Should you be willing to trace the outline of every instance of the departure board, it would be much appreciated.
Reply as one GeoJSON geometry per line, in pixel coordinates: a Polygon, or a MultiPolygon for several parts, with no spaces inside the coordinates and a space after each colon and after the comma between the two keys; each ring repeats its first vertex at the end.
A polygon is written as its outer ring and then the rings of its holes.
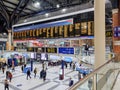
{"type": "Polygon", "coordinates": [[[76,37],[80,36],[80,32],[81,28],[80,23],[76,23],[75,26],[75,35],[76,37]]]}
{"type": "Polygon", "coordinates": [[[74,24],[70,24],[72,25],[69,25],[69,37],[74,37],[75,36],[74,29],[74,24]]]}
{"type": "MultiPolygon", "coordinates": [[[[30,29],[32,30],[27,30],[18,32],[14,32],[14,39],[28,39],[26,38],[30,39],[37,38],[35,39],[40,39],[55,38],[66,38],[73,37],[88,36],[93,36],[94,34],[94,22],[92,21],[89,21],[85,22],[81,22],[73,24],[66,25],[56,26],[44,28],[32,29],[34,30],[30,29]]],[[[115,35],[117,36],[116,33],[115,35]]]]}
{"type": "Polygon", "coordinates": [[[64,34],[64,38],[67,38],[68,36],[68,25],[65,25],[64,28],[64,32],[63,30],[64,34]]]}
{"type": "Polygon", "coordinates": [[[59,26],[59,31],[58,29],[59,34],[59,38],[63,37],[63,26],[59,26]]]}
{"type": "Polygon", "coordinates": [[[50,30],[50,37],[53,38],[54,36],[54,27],[51,27],[50,30]]]}
{"type": "Polygon", "coordinates": [[[42,38],[43,36],[43,29],[39,29],[39,37],[42,38]]]}
{"type": "Polygon", "coordinates": [[[32,47],[28,47],[27,50],[29,52],[34,52],[34,48],[32,47]]]}
{"type": "Polygon", "coordinates": [[[81,36],[87,36],[88,35],[87,28],[87,22],[82,22],[81,25],[81,36]]]}
{"type": "Polygon", "coordinates": [[[54,31],[54,37],[57,38],[58,36],[58,28],[59,30],[58,26],[55,26],[54,31]]]}
{"type": "Polygon", "coordinates": [[[57,48],[51,47],[52,48],[48,47],[46,49],[47,54],[48,53],[57,53],[57,48]]]}
{"type": "Polygon", "coordinates": [[[90,36],[94,35],[94,30],[93,32],[94,28],[94,27],[93,23],[94,25],[93,21],[89,21],[87,26],[88,28],[88,36],[90,36]]]}
{"type": "Polygon", "coordinates": [[[47,38],[47,35],[46,37],[47,34],[46,35],[47,30],[47,28],[43,28],[43,30],[42,34],[43,38],[47,38]]]}
{"type": "Polygon", "coordinates": [[[50,38],[50,34],[51,32],[50,28],[47,28],[47,38],[50,38]]]}

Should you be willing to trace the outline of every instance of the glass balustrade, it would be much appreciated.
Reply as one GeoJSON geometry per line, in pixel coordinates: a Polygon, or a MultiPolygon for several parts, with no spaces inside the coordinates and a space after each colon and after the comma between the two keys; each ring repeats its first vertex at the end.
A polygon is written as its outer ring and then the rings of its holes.
{"type": "Polygon", "coordinates": [[[66,90],[112,90],[114,84],[118,74],[119,74],[120,68],[120,62],[115,62],[113,58],[112,60],[110,60],[95,70],[88,75],[84,78],[80,80],[80,81],[76,83],[71,87],[66,90]]]}

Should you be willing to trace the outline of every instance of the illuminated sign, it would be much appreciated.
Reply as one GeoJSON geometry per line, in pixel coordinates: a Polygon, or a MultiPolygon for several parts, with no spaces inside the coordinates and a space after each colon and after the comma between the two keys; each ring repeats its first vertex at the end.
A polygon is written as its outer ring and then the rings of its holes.
{"type": "Polygon", "coordinates": [[[120,27],[115,27],[114,30],[114,37],[120,37],[120,27]]]}
{"type": "Polygon", "coordinates": [[[14,30],[12,31],[16,32],[21,31],[34,29],[43,28],[47,28],[51,27],[58,26],[66,25],[73,24],[73,19],[67,19],[65,20],[57,21],[48,23],[40,24],[31,25],[20,27],[16,28],[18,27],[12,29],[14,30]]]}
{"type": "Polygon", "coordinates": [[[93,36],[94,34],[94,23],[93,21],[89,21],[87,22],[82,22],[73,24],[65,25],[50,27],[44,28],[34,29],[16,32],[14,32],[14,39],[19,39],[17,40],[21,39],[23,40],[26,39],[34,39],[32,38],[36,39],[40,39],[53,38],[63,38],[76,37],[89,36],[93,36]]]}
{"type": "Polygon", "coordinates": [[[58,52],[61,54],[74,54],[74,48],[70,48],[60,47],[58,52]]]}
{"type": "Polygon", "coordinates": [[[46,49],[47,54],[48,53],[57,53],[57,48],[54,48],[50,47],[52,48],[48,47],[46,49]]]}

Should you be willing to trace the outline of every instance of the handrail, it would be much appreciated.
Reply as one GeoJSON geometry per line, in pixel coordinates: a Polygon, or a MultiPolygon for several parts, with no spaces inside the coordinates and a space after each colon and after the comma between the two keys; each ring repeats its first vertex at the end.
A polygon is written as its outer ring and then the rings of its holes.
{"type": "Polygon", "coordinates": [[[111,62],[115,60],[112,58],[112,59],[106,62],[102,65],[96,69],[88,75],[83,78],[79,81],[75,83],[72,87],[71,87],[66,90],[74,90],[79,86],[81,85],[91,77],[99,71],[97,70],[99,70],[106,65],[111,62]]]}

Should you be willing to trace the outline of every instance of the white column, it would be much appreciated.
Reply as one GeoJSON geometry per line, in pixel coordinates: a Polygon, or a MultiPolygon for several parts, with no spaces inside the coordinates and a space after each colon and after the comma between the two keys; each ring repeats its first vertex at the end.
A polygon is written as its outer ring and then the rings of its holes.
{"type": "Polygon", "coordinates": [[[8,50],[11,50],[11,42],[12,44],[11,39],[11,32],[13,31],[9,30],[8,31],[8,50]]]}
{"type": "Polygon", "coordinates": [[[95,68],[97,68],[102,65],[106,62],[105,57],[105,0],[93,0],[95,1],[94,4],[95,11],[94,12],[94,33],[95,39],[94,37],[95,41],[94,39],[95,49],[95,68]]]}

